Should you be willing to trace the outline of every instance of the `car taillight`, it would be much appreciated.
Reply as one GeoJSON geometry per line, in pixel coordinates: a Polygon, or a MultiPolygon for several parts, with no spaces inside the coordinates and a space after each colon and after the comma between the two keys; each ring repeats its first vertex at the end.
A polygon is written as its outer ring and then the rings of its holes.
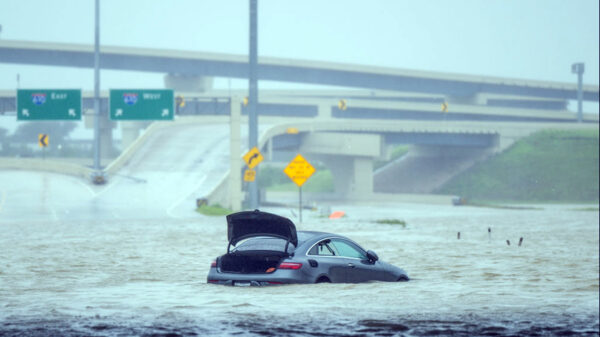
{"type": "Polygon", "coordinates": [[[302,263],[286,262],[284,262],[279,265],[278,269],[289,269],[296,270],[301,268],[302,267],[302,263]]]}
{"type": "Polygon", "coordinates": [[[211,268],[216,268],[217,264],[216,260],[214,261],[212,261],[211,264],[211,268]]]}

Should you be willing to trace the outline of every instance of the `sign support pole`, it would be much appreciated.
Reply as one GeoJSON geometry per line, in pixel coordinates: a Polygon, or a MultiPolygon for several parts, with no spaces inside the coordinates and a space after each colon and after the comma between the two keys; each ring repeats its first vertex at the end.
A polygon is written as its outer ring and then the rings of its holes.
{"type": "Polygon", "coordinates": [[[302,223],[302,188],[303,187],[299,186],[299,223],[302,223]]]}
{"type": "MultiPolygon", "coordinates": [[[[249,149],[258,146],[258,115],[257,111],[258,101],[257,70],[257,13],[257,0],[250,0],[249,13],[250,17],[249,20],[250,24],[249,31],[249,100],[248,105],[249,143],[249,149]]],[[[249,183],[249,205],[251,209],[259,209],[258,192],[257,181],[253,181],[249,183]]]]}
{"type": "Polygon", "coordinates": [[[94,179],[100,175],[100,116],[101,118],[100,110],[99,85],[100,87],[99,70],[99,61],[100,57],[99,50],[99,0],[95,0],[95,36],[94,59],[94,130],[94,175],[94,179]]]}

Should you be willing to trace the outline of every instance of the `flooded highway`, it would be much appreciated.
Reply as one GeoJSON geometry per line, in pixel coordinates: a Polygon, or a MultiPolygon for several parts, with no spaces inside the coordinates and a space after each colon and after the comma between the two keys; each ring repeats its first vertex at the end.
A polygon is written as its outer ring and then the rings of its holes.
{"type": "Polygon", "coordinates": [[[95,186],[79,178],[45,172],[0,170],[0,335],[15,336],[210,336],[233,335],[256,336],[350,336],[507,335],[524,336],[563,335],[599,335],[599,212],[584,205],[536,205],[528,210],[402,203],[357,204],[329,203],[315,206],[347,213],[344,218],[331,220],[317,210],[304,212],[301,224],[292,208],[266,208],[262,210],[292,218],[299,230],[315,230],[343,234],[377,253],[381,259],[407,270],[411,282],[389,283],[289,285],[260,288],[224,287],[205,283],[210,263],[226,251],[226,218],[204,216],[195,212],[195,198],[211,191],[228,169],[228,128],[226,124],[183,126],[162,129],[144,145],[106,185],[95,186]],[[381,223],[387,219],[406,221],[406,226],[381,223]]]}
{"type": "MultiPolygon", "coordinates": [[[[279,286],[258,288],[221,287],[205,283],[210,261],[226,251],[226,226],[224,217],[206,217],[192,212],[193,204],[187,203],[175,219],[163,211],[172,205],[154,205],[163,215],[140,216],[135,209],[119,218],[92,213],[69,219],[59,205],[68,202],[103,208],[106,199],[76,196],[90,192],[74,178],[50,174],[3,171],[1,175],[0,244],[0,335],[125,336],[131,335],[170,336],[241,335],[262,336],[523,335],[598,335],[599,268],[598,249],[598,211],[585,211],[576,205],[543,205],[536,209],[514,210],[415,204],[350,205],[332,203],[331,210],[344,210],[348,216],[334,220],[322,217],[317,212],[306,212],[297,230],[318,230],[344,234],[377,253],[381,259],[404,268],[413,280],[404,283],[327,284],[279,286]],[[20,205],[20,214],[42,214],[32,220],[10,217],[18,187],[9,181],[27,181],[26,186],[38,188],[41,194],[26,193],[32,202],[20,205]],[[73,190],[71,196],[62,195],[63,201],[44,189],[54,184],[73,190]],[[43,193],[49,193],[45,200],[54,199],[55,217],[47,217],[43,193]],[[377,223],[383,219],[403,219],[406,226],[377,223]],[[517,245],[519,237],[524,237],[522,246],[517,245]]],[[[298,220],[291,209],[272,208],[266,210],[298,220]]]]}

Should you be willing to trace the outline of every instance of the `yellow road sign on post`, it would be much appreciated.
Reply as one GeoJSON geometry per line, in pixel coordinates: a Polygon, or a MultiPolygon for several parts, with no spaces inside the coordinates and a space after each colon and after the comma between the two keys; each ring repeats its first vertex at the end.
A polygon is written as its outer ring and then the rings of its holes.
{"type": "Polygon", "coordinates": [[[441,105],[441,110],[444,114],[445,113],[448,111],[448,104],[447,102],[443,102],[441,105]]]}
{"type": "Polygon", "coordinates": [[[341,99],[338,103],[338,108],[341,110],[346,110],[347,108],[347,101],[345,99],[341,99]]]}
{"type": "Polygon", "coordinates": [[[178,108],[182,108],[185,107],[185,99],[182,95],[178,95],[176,98],[176,105],[178,108]]]}
{"type": "Polygon", "coordinates": [[[256,173],[257,172],[253,169],[246,169],[244,172],[244,181],[248,182],[252,182],[255,181],[256,173]]]}
{"type": "Polygon", "coordinates": [[[245,96],[243,99],[243,106],[247,106],[249,102],[249,100],[248,96],[245,96]]]}
{"type": "Polygon", "coordinates": [[[299,154],[285,167],[284,172],[290,179],[300,187],[308,180],[315,171],[315,168],[302,156],[299,154]]]}
{"type": "Polygon", "coordinates": [[[38,134],[38,141],[39,147],[41,147],[43,148],[48,146],[49,144],[49,135],[47,134],[38,134]]]}
{"type": "Polygon", "coordinates": [[[264,158],[260,152],[257,147],[254,147],[248,151],[243,157],[244,160],[249,168],[252,169],[257,166],[260,162],[262,162],[264,158]]]}

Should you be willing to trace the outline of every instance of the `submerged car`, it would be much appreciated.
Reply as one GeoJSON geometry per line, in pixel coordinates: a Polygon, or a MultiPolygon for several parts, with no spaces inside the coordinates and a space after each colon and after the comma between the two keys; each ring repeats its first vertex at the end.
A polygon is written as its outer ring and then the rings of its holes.
{"type": "Polygon", "coordinates": [[[227,216],[228,242],[227,253],[213,261],[207,277],[208,283],[238,286],[257,286],[278,284],[331,282],[336,283],[353,283],[371,281],[408,281],[409,277],[403,269],[381,261],[373,251],[364,249],[358,244],[346,237],[330,233],[310,231],[296,231],[295,225],[287,218],[273,214],[256,210],[234,213],[227,216]]]}

